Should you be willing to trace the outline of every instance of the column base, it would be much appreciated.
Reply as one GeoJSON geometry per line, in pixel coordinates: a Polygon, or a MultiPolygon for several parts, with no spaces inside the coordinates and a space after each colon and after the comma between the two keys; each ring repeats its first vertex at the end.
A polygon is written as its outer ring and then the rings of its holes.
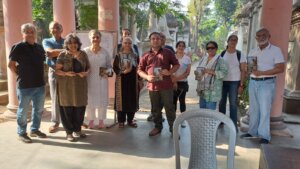
{"type": "Polygon", "coordinates": [[[247,111],[247,114],[244,116],[240,118],[240,131],[244,132],[248,132],[249,126],[249,116],[247,111]]]}
{"type": "Polygon", "coordinates": [[[19,106],[9,105],[9,104],[5,107],[7,107],[7,110],[3,113],[5,114],[3,114],[5,118],[10,119],[16,119],[16,115],[18,107],[19,106]]]}
{"type": "Polygon", "coordinates": [[[279,117],[271,117],[270,129],[271,135],[275,136],[292,137],[293,137],[293,133],[291,131],[286,125],[283,120],[283,117],[281,116],[279,117]]]}
{"type": "Polygon", "coordinates": [[[298,98],[290,98],[284,97],[283,100],[283,112],[287,113],[288,114],[294,114],[299,115],[300,113],[300,109],[299,105],[300,103],[300,99],[298,98]]]}
{"type": "MultiPolygon", "coordinates": [[[[291,131],[286,125],[283,121],[283,120],[282,116],[278,117],[271,117],[270,128],[271,135],[275,136],[292,137],[293,137],[293,133],[291,131]]],[[[248,132],[249,126],[249,116],[248,114],[242,117],[241,116],[240,123],[240,131],[244,132],[248,132]]]]}

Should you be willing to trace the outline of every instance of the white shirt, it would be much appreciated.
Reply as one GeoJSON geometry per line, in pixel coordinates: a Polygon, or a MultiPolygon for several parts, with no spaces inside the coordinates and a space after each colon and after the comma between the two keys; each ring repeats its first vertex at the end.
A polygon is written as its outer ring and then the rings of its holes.
{"type": "MultiPolygon", "coordinates": [[[[260,71],[265,71],[273,69],[275,66],[275,64],[281,63],[285,63],[284,57],[280,48],[269,43],[269,45],[265,48],[261,50],[259,47],[257,47],[253,49],[249,52],[249,56],[251,57],[256,56],[257,58],[257,70],[260,71]]],[[[259,78],[268,77],[273,77],[277,75],[265,75],[263,76],[259,76],[259,78]]],[[[258,77],[253,74],[251,74],[251,77],[258,77]]]]}
{"type": "Polygon", "coordinates": [[[231,53],[230,53],[227,51],[226,51],[223,57],[224,60],[227,66],[228,70],[227,76],[222,80],[225,81],[239,81],[241,80],[241,76],[240,63],[246,63],[246,56],[241,53],[240,61],[238,61],[237,52],[231,53]]]}
{"type": "MultiPolygon", "coordinates": [[[[188,65],[192,64],[191,63],[191,61],[190,57],[189,57],[186,55],[185,55],[181,58],[177,58],[180,65],[180,66],[176,72],[175,71],[175,76],[177,77],[181,75],[186,72],[188,65]]],[[[187,78],[183,79],[179,81],[187,81],[187,78]]]]}

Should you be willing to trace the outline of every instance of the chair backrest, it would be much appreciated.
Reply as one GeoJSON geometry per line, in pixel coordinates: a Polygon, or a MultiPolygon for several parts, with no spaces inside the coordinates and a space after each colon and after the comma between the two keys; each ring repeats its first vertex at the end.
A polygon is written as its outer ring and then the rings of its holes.
{"type": "Polygon", "coordinates": [[[185,119],[190,127],[191,137],[191,150],[189,162],[189,169],[217,169],[216,143],[216,137],[218,126],[222,122],[229,127],[229,142],[227,158],[227,169],[234,169],[234,157],[236,138],[236,129],[231,119],[225,115],[221,113],[214,110],[204,109],[194,109],[181,114],[177,117],[174,123],[173,128],[176,158],[176,169],[181,169],[180,160],[179,133],[179,126],[185,119]]]}

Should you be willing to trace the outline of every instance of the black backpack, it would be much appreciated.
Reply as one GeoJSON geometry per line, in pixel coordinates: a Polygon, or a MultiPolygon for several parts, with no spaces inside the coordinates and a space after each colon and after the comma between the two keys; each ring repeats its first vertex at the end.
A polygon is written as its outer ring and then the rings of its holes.
{"type": "MultiPolygon", "coordinates": [[[[237,58],[240,64],[241,55],[241,51],[237,50],[236,50],[237,54],[237,58]]],[[[221,52],[220,56],[223,57],[225,55],[226,51],[227,50],[225,50],[221,52]]]]}

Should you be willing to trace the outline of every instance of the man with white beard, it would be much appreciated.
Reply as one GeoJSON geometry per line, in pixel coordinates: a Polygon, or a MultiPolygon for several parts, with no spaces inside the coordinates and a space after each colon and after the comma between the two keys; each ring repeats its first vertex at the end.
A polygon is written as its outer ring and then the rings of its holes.
{"type": "Polygon", "coordinates": [[[270,128],[270,117],[274,96],[276,92],[276,78],[277,74],[284,72],[284,58],[280,48],[274,45],[269,42],[271,36],[269,31],[265,28],[260,28],[256,33],[256,39],[258,46],[249,52],[249,57],[257,57],[257,68],[252,71],[250,75],[249,90],[249,98],[250,102],[249,109],[250,116],[249,127],[248,133],[241,135],[242,138],[260,137],[260,144],[267,144],[271,141],[270,128]]]}

